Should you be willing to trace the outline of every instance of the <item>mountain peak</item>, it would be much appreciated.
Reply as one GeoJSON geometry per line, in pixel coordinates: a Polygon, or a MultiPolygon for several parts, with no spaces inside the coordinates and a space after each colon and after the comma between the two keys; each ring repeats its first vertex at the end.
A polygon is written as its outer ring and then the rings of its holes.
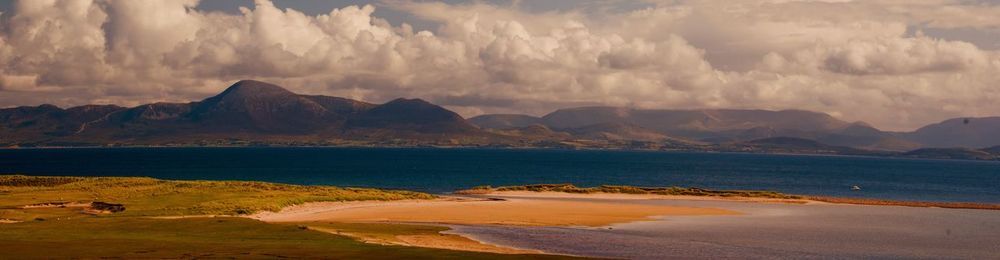
{"type": "Polygon", "coordinates": [[[386,103],[381,106],[403,106],[426,107],[437,107],[437,106],[429,102],[419,98],[408,99],[406,98],[397,98],[386,103]]]}
{"type": "Polygon", "coordinates": [[[211,122],[234,129],[252,129],[281,132],[296,131],[307,131],[319,125],[328,112],[323,106],[307,98],[298,95],[274,84],[251,80],[241,80],[228,88],[220,94],[197,103],[188,115],[197,121],[211,122]]]}
{"type": "Polygon", "coordinates": [[[252,80],[240,80],[229,87],[223,92],[216,96],[220,98],[232,96],[245,98],[250,97],[275,96],[280,95],[297,95],[279,86],[264,82],[252,80]]]}
{"type": "Polygon", "coordinates": [[[300,99],[298,95],[279,86],[264,82],[252,80],[241,80],[232,85],[220,94],[206,99],[199,103],[197,111],[219,106],[243,106],[256,103],[265,102],[281,104],[283,103],[287,104],[292,103],[300,99]]]}

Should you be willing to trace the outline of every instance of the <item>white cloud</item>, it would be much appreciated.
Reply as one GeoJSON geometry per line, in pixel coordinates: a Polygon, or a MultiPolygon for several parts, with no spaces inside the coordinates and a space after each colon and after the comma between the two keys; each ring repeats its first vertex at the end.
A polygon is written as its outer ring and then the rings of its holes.
{"type": "Polygon", "coordinates": [[[968,43],[957,41],[947,41],[920,36],[912,38],[889,38],[857,39],[837,44],[818,44],[808,49],[801,50],[793,54],[788,60],[773,53],[764,59],[765,68],[774,72],[786,72],[798,70],[819,70],[843,74],[864,75],[900,75],[930,73],[956,73],[969,72],[990,67],[990,60],[997,57],[968,43]]]}
{"type": "Polygon", "coordinates": [[[995,8],[948,2],[921,1],[917,2],[710,1],[672,2],[645,9],[593,14],[575,10],[535,12],[493,5],[387,1],[389,7],[441,24],[437,30],[416,32],[407,24],[393,25],[373,15],[374,6],[350,6],[311,16],[292,9],[279,9],[268,0],[261,0],[237,14],[207,13],[196,10],[197,1],[143,1],[77,0],[73,1],[19,1],[15,11],[2,14],[0,43],[0,106],[45,104],[76,105],[94,102],[134,105],[145,102],[196,100],[216,93],[237,79],[252,78],[273,81],[301,93],[335,95],[380,102],[399,97],[420,97],[439,102],[468,116],[486,112],[517,112],[539,114],[561,107],[597,104],[665,108],[723,107],[820,110],[851,120],[863,120],[892,129],[911,128],[947,117],[985,115],[1000,111],[1000,90],[994,85],[1000,78],[998,55],[964,42],[908,35],[913,24],[955,27],[988,27],[999,22],[986,18],[995,8]]]}

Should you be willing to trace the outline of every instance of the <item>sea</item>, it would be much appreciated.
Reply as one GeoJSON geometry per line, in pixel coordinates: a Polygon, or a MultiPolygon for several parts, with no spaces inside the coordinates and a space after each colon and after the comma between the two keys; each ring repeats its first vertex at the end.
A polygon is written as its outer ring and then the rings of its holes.
{"type": "Polygon", "coordinates": [[[501,186],[512,185],[569,183],[579,186],[615,185],[696,187],[709,189],[768,190],[793,194],[923,201],[1000,203],[1000,161],[941,160],[873,157],[691,152],[580,150],[443,148],[381,148],[246,147],[242,148],[94,148],[0,149],[0,174],[79,176],[141,176],[174,180],[245,180],[307,185],[326,185],[414,190],[435,193],[445,193],[481,185],[501,186]]]}

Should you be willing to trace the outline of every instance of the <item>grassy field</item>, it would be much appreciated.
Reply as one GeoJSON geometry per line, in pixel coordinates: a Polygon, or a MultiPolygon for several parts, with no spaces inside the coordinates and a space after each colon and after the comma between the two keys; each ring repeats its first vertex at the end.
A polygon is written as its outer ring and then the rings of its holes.
{"type": "Polygon", "coordinates": [[[65,211],[57,209],[45,210],[40,209],[27,211],[17,208],[26,205],[44,203],[85,202],[98,201],[125,205],[126,210],[113,216],[219,215],[232,215],[251,214],[262,210],[275,211],[283,207],[308,202],[331,201],[430,199],[435,196],[418,192],[320,186],[307,186],[241,181],[172,181],[134,177],[42,177],[7,175],[0,177],[0,219],[27,220],[36,218],[38,214],[49,215],[65,211]]]}
{"type": "Polygon", "coordinates": [[[517,191],[550,192],[579,193],[585,194],[590,193],[612,193],[635,194],[676,195],[695,196],[730,197],[765,198],[782,199],[802,199],[803,197],[795,195],[790,195],[769,191],[720,190],[711,190],[696,188],[668,187],[643,187],[608,185],[604,185],[596,187],[580,187],[570,184],[538,184],[534,185],[512,186],[495,187],[487,186],[480,186],[457,192],[461,194],[481,194],[496,191],[517,191]]]}
{"type": "Polygon", "coordinates": [[[77,258],[313,258],[358,259],[553,259],[566,257],[539,255],[513,255],[482,253],[400,246],[370,244],[319,230],[336,230],[390,241],[398,235],[452,236],[440,234],[445,227],[392,224],[320,223],[273,224],[240,217],[206,217],[171,219],[152,217],[184,215],[231,215],[248,214],[263,210],[277,210],[284,206],[315,201],[431,199],[432,195],[418,192],[290,185],[256,182],[228,181],[170,181],[147,178],[36,177],[8,175],[0,177],[0,221],[13,223],[0,223],[0,259],[77,258]],[[97,201],[124,205],[125,211],[107,214],[85,214],[82,206],[23,207],[27,205],[71,203],[85,205],[97,201]]]}

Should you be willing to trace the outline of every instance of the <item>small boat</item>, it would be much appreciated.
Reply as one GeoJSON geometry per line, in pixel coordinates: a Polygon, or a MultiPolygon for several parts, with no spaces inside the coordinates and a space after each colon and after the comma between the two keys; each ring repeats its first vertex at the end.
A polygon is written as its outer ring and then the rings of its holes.
{"type": "Polygon", "coordinates": [[[851,187],[852,192],[853,191],[858,191],[862,189],[859,186],[855,185],[851,187]]]}

